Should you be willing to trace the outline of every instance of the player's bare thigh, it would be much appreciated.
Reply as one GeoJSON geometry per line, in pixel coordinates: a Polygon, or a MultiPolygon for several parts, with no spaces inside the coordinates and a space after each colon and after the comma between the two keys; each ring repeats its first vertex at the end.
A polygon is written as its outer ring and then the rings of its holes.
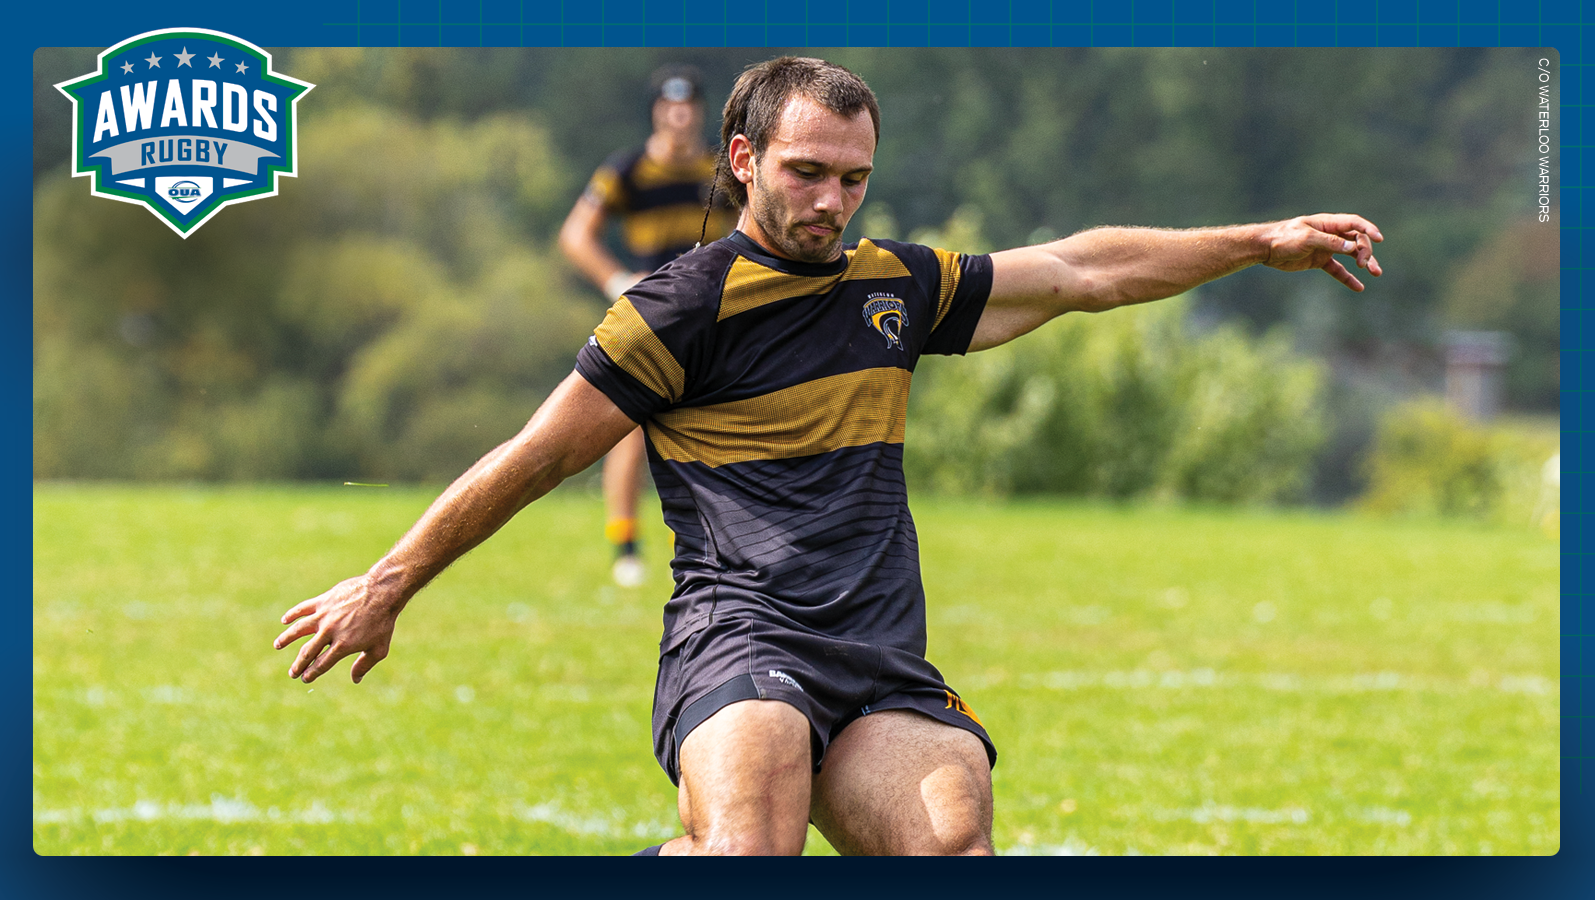
{"type": "Polygon", "coordinates": [[[887,710],[860,717],[845,728],[829,746],[821,773],[816,777],[811,812],[815,824],[838,852],[849,855],[990,855],[993,808],[990,767],[983,743],[972,733],[909,710],[887,710]]]}
{"type": "Polygon", "coordinates": [[[796,855],[801,853],[807,832],[813,765],[810,725],[806,717],[791,705],[777,700],[747,700],[727,705],[691,731],[681,744],[678,807],[687,835],[665,844],[660,855],[712,854],[723,855],[796,855]]]}

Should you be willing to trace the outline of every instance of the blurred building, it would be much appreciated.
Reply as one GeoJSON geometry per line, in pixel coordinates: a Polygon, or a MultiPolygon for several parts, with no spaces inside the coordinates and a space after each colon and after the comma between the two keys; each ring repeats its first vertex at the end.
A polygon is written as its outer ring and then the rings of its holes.
{"type": "Polygon", "coordinates": [[[1501,331],[1450,331],[1445,334],[1446,357],[1445,378],[1448,403],[1460,414],[1474,421],[1489,421],[1501,412],[1502,384],[1503,372],[1511,350],[1510,336],[1501,331]]]}

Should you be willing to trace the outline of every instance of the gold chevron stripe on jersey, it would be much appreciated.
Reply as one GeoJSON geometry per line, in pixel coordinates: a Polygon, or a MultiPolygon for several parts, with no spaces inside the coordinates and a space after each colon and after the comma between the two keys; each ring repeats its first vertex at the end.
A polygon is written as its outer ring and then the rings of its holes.
{"type": "Polygon", "coordinates": [[[677,462],[697,462],[713,467],[745,461],[802,457],[879,442],[901,444],[904,437],[911,372],[900,368],[883,367],[821,378],[753,398],[694,408],[680,408],[660,413],[645,426],[650,441],[663,460],[677,462]]]}
{"type": "Polygon", "coordinates": [[[939,264],[941,272],[941,284],[936,313],[932,326],[932,330],[939,326],[946,314],[950,311],[954,296],[961,278],[962,268],[959,264],[959,253],[939,249],[932,250],[939,264]]]}
{"type": "Polygon", "coordinates": [[[671,402],[679,401],[685,389],[684,369],[658,338],[626,297],[621,297],[610,309],[594,334],[598,345],[618,366],[657,395],[671,402]]]}
{"type": "MultiPolygon", "coordinates": [[[[717,319],[721,321],[768,304],[791,298],[824,294],[841,281],[909,277],[910,271],[895,255],[866,240],[861,241],[857,248],[846,253],[849,263],[844,271],[836,275],[811,277],[787,274],[764,266],[745,257],[738,257],[728,273],[717,319]]],[[[946,271],[947,261],[938,257],[943,267],[943,291],[946,298],[952,295],[946,291],[946,271]]],[[[939,306],[946,307],[950,301],[944,299],[939,306]]]]}

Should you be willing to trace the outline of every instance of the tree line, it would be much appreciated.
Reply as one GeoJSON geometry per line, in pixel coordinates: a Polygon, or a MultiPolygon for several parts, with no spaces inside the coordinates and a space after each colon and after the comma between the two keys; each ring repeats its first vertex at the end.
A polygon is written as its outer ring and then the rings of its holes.
{"type": "MultiPolygon", "coordinates": [[[[85,181],[68,178],[70,104],[48,86],[92,69],[95,50],[40,50],[35,57],[35,473],[36,477],[437,479],[450,476],[517,427],[562,375],[605,306],[553,250],[553,234],[593,167],[614,148],[639,144],[648,131],[646,78],[659,63],[688,61],[704,71],[711,129],[737,71],[780,50],[358,49],[276,49],[275,68],[318,86],[300,105],[300,173],[274,198],[227,209],[184,242],[141,209],[89,197],[85,181]]],[[[965,237],[993,248],[1048,239],[1102,223],[1195,227],[1325,210],[1354,210],[1378,222],[1390,239],[1379,251],[1388,273],[1364,295],[1347,295],[1329,280],[1252,270],[1201,289],[1185,307],[1193,339],[1222,328],[1256,344],[1266,332],[1323,368],[1319,409],[1326,427],[1307,479],[1325,497],[1353,490],[1356,448],[1365,446],[1381,403],[1437,382],[1440,341],[1446,328],[1501,328],[1514,336],[1508,401],[1517,410],[1555,411],[1559,390],[1556,227],[1534,224],[1530,50],[1285,50],[1197,49],[853,49],[819,52],[860,72],[880,95],[884,123],[868,200],[849,235],[965,237]]]]}

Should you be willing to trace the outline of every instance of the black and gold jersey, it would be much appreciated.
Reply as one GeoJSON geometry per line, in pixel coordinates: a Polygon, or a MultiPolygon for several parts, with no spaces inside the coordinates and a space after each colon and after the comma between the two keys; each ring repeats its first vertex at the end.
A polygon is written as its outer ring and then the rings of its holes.
{"type": "Polygon", "coordinates": [[[704,209],[715,166],[713,154],[706,154],[688,164],[677,166],[663,164],[648,157],[641,149],[614,153],[593,174],[586,189],[586,196],[620,221],[622,240],[642,271],[652,271],[695,246],[703,235],[705,243],[727,235],[734,221],[731,211],[719,203],[704,228],[704,209]]]}
{"type": "Polygon", "coordinates": [[[665,641],[692,632],[712,615],[759,615],[841,639],[888,645],[924,655],[925,614],[915,529],[907,504],[902,452],[911,377],[920,355],[965,353],[991,290],[991,259],[889,241],[861,240],[833,264],[804,264],[773,257],[740,231],[680,258],[638,284],[614,305],[578,357],[577,370],[629,416],[645,426],[649,457],[667,524],[675,534],[674,591],[665,611],[665,641]]]}

